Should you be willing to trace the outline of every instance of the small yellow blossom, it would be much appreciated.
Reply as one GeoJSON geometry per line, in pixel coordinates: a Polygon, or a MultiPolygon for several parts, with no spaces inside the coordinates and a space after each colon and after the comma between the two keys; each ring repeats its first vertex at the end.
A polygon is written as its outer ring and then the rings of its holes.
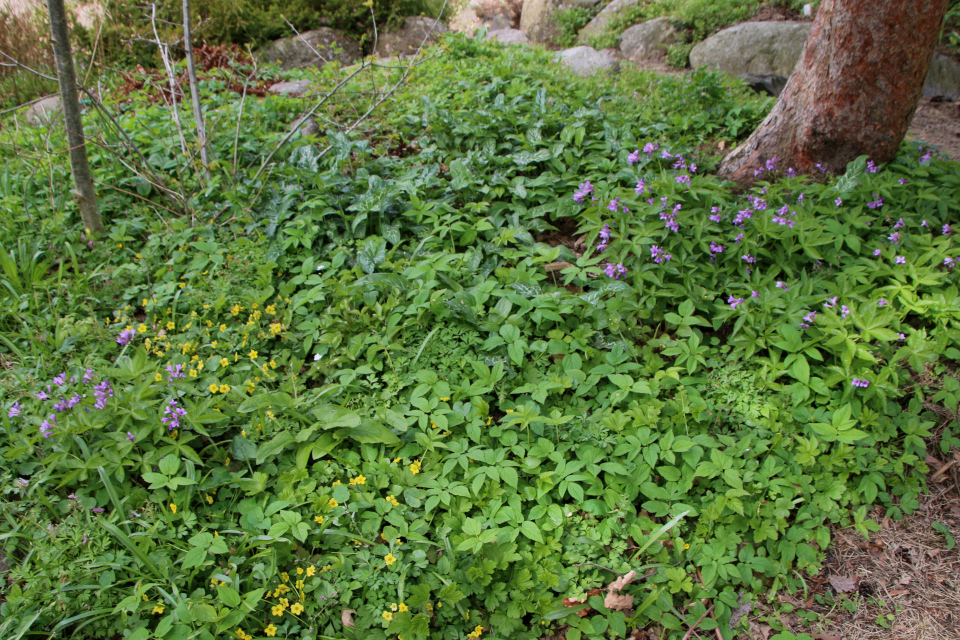
{"type": "Polygon", "coordinates": [[[219,387],[219,392],[222,394],[226,394],[230,389],[229,385],[225,384],[221,384],[219,387]]]}
{"type": "Polygon", "coordinates": [[[403,603],[402,602],[399,606],[399,612],[405,612],[409,611],[409,610],[408,606],[403,603]]]}
{"type": "Polygon", "coordinates": [[[175,329],[176,324],[172,321],[168,321],[166,324],[166,328],[171,331],[175,329]]]}
{"type": "Polygon", "coordinates": [[[196,369],[190,369],[189,374],[190,377],[197,377],[198,374],[196,369]]]}
{"type": "MultiPolygon", "coordinates": [[[[307,568],[306,575],[309,577],[315,576],[316,570],[315,566],[311,565],[311,566],[307,568]]],[[[322,521],[322,517],[320,517],[321,519],[322,521]]]]}
{"type": "Polygon", "coordinates": [[[218,327],[221,332],[225,332],[227,330],[227,326],[226,324],[222,324],[218,327]]]}
{"type": "Polygon", "coordinates": [[[302,590],[304,587],[304,582],[301,578],[295,582],[295,588],[298,590],[302,590]]]}
{"type": "Polygon", "coordinates": [[[220,583],[219,582],[218,580],[214,578],[215,579],[211,579],[211,584],[212,586],[216,586],[220,583]]]}
{"type": "Polygon", "coordinates": [[[431,420],[431,425],[433,429],[437,429],[438,427],[438,426],[435,422],[431,420]]]}
{"type": "Polygon", "coordinates": [[[384,611],[381,615],[382,615],[383,619],[389,622],[393,620],[394,616],[394,614],[388,611],[384,611]]]}
{"type": "Polygon", "coordinates": [[[219,363],[221,367],[226,367],[230,364],[228,359],[224,357],[219,360],[219,363]]]}
{"type": "Polygon", "coordinates": [[[410,465],[410,470],[413,474],[417,474],[421,472],[420,471],[422,467],[422,463],[420,461],[416,461],[410,465]]]}
{"type": "Polygon", "coordinates": [[[295,603],[295,604],[291,606],[290,610],[293,615],[298,615],[303,612],[304,608],[300,603],[295,603]]]}
{"type": "Polygon", "coordinates": [[[304,569],[301,567],[297,567],[296,571],[298,575],[302,575],[304,573],[304,569]]]}
{"type": "Polygon", "coordinates": [[[137,332],[140,333],[145,333],[147,329],[146,325],[145,325],[141,323],[137,328],[137,332]]]}
{"type": "Polygon", "coordinates": [[[183,289],[185,287],[185,283],[182,283],[182,282],[178,285],[180,289],[183,289]]]}
{"type": "Polygon", "coordinates": [[[387,554],[384,558],[384,560],[387,566],[390,566],[397,561],[397,558],[391,554],[387,554]]]}
{"type": "Polygon", "coordinates": [[[510,409],[507,409],[505,412],[505,413],[510,414],[514,413],[514,410],[510,409]]]}
{"type": "Polygon", "coordinates": [[[398,457],[398,458],[393,459],[393,463],[399,463],[401,460],[402,459],[398,457]]]}
{"type": "Polygon", "coordinates": [[[349,485],[365,485],[366,477],[361,474],[354,478],[350,478],[349,485]]]}
{"type": "Polygon", "coordinates": [[[275,360],[270,360],[269,365],[271,369],[275,369],[277,366],[275,360]]]}
{"type": "Polygon", "coordinates": [[[289,575],[287,572],[283,572],[279,575],[284,583],[285,583],[289,581],[289,575]]]}
{"type": "Polygon", "coordinates": [[[155,614],[160,615],[158,614],[163,614],[164,610],[164,606],[162,602],[158,601],[157,605],[153,608],[152,613],[155,614]]]}
{"type": "Polygon", "coordinates": [[[440,401],[445,402],[447,402],[451,399],[448,397],[442,397],[441,396],[440,401]]]}
{"type": "Polygon", "coordinates": [[[212,496],[208,495],[206,497],[206,502],[207,500],[208,504],[212,505],[214,501],[212,496]]]}
{"type": "Polygon", "coordinates": [[[394,506],[399,506],[399,502],[395,497],[394,495],[388,495],[386,499],[387,502],[394,506]]]}
{"type": "Polygon", "coordinates": [[[210,392],[216,394],[219,388],[217,384],[213,383],[211,383],[208,388],[210,392]]]}
{"type": "Polygon", "coordinates": [[[247,437],[245,429],[242,429],[241,432],[242,437],[246,438],[247,437]]]}
{"type": "Polygon", "coordinates": [[[335,499],[331,498],[328,502],[328,506],[332,508],[336,508],[339,504],[335,499]]]}
{"type": "Polygon", "coordinates": [[[157,383],[158,382],[162,381],[163,377],[162,374],[160,374],[159,372],[155,374],[154,379],[157,383]]]}
{"type": "Polygon", "coordinates": [[[248,355],[252,359],[256,359],[258,356],[258,352],[255,350],[251,350],[248,355]]]}
{"type": "Polygon", "coordinates": [[[177,505],[172,503],[170,504],[169,505],[170,511],[174,514],[178,513],[177,512],[177,505]]]}
{"type": "Polygon", "coordinates": [[[265,636],[266,635],[272,637],[276,635],[277,629],[274,624],[270,624],[269,626],[264,629],[265,636]]]}
{"type": "Polygon", "coordinates": [[[683,550],[688,550],[690,547],[690,545],[688,544],[684,544],[683,550]]]}

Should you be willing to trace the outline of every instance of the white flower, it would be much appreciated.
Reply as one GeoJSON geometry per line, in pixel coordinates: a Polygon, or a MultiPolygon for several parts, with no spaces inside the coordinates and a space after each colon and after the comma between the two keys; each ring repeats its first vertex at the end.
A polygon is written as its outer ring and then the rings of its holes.
{"type": "Polygon", "coordinates": [[[316,267],[316,271],[319,272],[323,270],[325,268],[322,264],[316,267]]]}
{"type": "Polygon", "coordinates": [[[313,361],[318,361],[322,358],[321,354],[315,354],[313,359],[315,360],[313,361]]]}

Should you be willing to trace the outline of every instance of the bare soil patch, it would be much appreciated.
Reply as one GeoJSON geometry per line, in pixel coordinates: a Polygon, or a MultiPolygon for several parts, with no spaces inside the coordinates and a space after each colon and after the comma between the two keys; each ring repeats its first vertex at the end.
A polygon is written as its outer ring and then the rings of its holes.
{"type": "Polygon", "coordinates": [[[908,139],[934,146],[951,159],[960,160],[960,103],[939,100],[924,97],[919,103],[912,122],[907,134],[908,139]]]}

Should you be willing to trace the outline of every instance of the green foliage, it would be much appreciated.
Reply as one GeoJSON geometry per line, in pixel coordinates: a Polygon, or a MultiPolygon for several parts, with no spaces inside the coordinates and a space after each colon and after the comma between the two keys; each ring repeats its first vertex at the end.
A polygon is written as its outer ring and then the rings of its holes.
{"type": "Polygon", "coordinates": [[[571,47],[575,45],[579,31],[602,9],[601,2],[589,7],[571,7],[558,10],[552,15],[560,34],[556,37],[556,44],[563,47],[571,47]]]}
{"type": "MultiPolygon", "coordinates": [[[[183,154],[167,106],[135,93],[118,121],[163,184],[188,194],[184,211],[105,149],[122,144],[116,131],[90,117],[90,132],[106,142],[91,149],[100,184],[108,236],[87,239],[68,189],[61,130],[3,130],[10,143],[0,178],[0,351],[4,397],[0,419],[0,486],[6,505],[0,531],[11,591],[0,607],[1,636],[175,638],[544,638],[624,638],[644,626],[677,640],[697,621],[705,632],[727,625],[741,601],[804,588],[804,576],[818,574],[834,526],[871,534],[875,509],[895,519],[916,508],[925,480],[927,447],[957,447],[957,424],[932,435],[940,420],[928,403],[957,408],[960,331],[955,239],[943,226],[957,218],[960,187],[954,165],[905,144],[898,159],[874,172],[862,157],[841,176],[794,176],[772,163],[757,188],[740,193],[709,174],[717,158],[694,151],[745,136],[772,105],[705,71],[674,79],[627,71],[617,78],[571,79],[547,54],[452,36],[360,135],[341,133],[399,71],[379,68],[330,102],[320,136],[294,137],[259,177],[253,176],[298,113],[296,100],[275,96],[241,102],[219,79],[203,83],[204,106],[231,125],[210,127],[215,163],[209,183],[183,154]],[[589,594],[617,580],[626,609],[589,594]]],[[[311,74],[322,91],[338,82],[332,70],[311,74]]]]}

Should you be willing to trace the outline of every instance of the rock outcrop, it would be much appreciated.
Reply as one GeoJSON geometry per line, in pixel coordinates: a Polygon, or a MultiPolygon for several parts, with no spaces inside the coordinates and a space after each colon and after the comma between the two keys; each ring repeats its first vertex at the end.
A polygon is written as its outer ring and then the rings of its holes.
{"type": "Polygon", "coordinates": [[[359,44],[338,30],[325,27],[290,37],[277,40],[260,50],[258,56],[261,62],[278,64],[285,70],[313,67],[321,68],[334,60],[344,66],[352,64],[360,59],[361,53],[359,44]]]}
{"type": "Polygon", "coordinates": [[[706,67],[738,76],[749,73],[756,74],[773,74],[789,77],[801,55],[812,24],[808,22],[777,21],[773,22],[745,22],[720,31],[694,47],[690,55],[691,66],[695,68],[706,67]]]}
{"type": "Polygon", "coordinates": [[[622,33],[619,46],[620,53],[626,58],[638,62],[663,58],[668,47],[676,42],[678,33],[672,22],[672,18],[660,17],[630,27],[622,33]]]}
{"type": "Polygon", "coordinates": [[[435,42],[440,35],[449,31],[446,25],[437,20],[420,16],[408,16],[399,30],[394,32],[379,34],[376,49],[377,55],[383,58],[414,55],[423,44],[435,42]]]}

